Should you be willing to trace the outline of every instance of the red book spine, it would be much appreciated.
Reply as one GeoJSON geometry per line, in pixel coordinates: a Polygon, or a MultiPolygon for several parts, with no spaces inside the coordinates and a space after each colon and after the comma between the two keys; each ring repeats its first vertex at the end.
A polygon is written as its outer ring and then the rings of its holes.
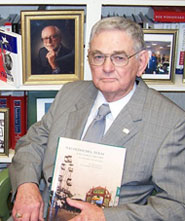
{"type": "Polygon", "coordinates": [[[10,114],[11,124],[10,128],[11,140],[11,149],[14,149],[17,142],[22,136],[26,134],[27,128],[27,110],[26,105],[27,107],[26,100],[27,100],[26,96],[18,97],[20,96],[12,96],[11,99],[11,108],[10,114]]]}
{"type": "Polygon", "coordinates": [[[157,22],[185,22],[185,7],[153,7],[153,20],[157,22]]]}

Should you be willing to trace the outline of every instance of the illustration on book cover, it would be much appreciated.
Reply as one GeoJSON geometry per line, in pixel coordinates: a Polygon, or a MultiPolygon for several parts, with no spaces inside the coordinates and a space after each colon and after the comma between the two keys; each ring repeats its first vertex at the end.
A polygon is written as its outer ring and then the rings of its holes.
{"type": "Polygon", "coordinates": [[[103,208],[108,207],[117,206],[119,198],[120,189],[125,153],[125,149],[99,144],[69,139],[65,138],[61,138],[61,142],[59,142],[59,147],[57,154],[55,165],[54,174],[52,182],[49,202],[48,215],[48,220],[69,220],[80,212],[80,210],[70,206],[67,203],[66,198],[71,198],[76,200],[85,201],[103,208]],[[112,163],[113,159],[117,161],[112,163]]]}
{"type": "Polygon", "coordinates": [[[22,79],[22,65],[21,46],[21,37],[19,34],[2,30],[0,28],[0,80],[11,84],[15,86],[19,86],[21,83],[22,79]]]}

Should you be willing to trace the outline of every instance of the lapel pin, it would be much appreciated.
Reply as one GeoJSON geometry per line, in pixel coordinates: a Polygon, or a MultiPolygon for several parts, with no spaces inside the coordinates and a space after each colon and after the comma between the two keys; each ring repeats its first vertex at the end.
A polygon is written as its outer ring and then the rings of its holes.
{"type": "Polygon", "coordinates": [[[124,132],[122,133],[129,134],[130,130],[129,132],[129,129],[125,128],[122,130],[124,132]]]}

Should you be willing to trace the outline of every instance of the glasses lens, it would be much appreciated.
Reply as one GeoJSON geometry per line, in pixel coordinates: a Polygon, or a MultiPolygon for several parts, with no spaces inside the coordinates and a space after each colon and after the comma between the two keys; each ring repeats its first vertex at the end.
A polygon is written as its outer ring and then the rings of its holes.
{"type": "Polygon", "coordinates": [[[111,56],[111,59],[114,65],[117,66],[123,66],[127,64],[128,62],[128,57],[124,54],[115,54],[111,56]]]}
{"type": "Polygon", "coordinates": [[[42,41],[47,42],[47,41],[56,40],[56,38],[59,36],[57,35],[53,35],[48,37],[42,38],[42,41]]]}
{"type": "Polygon", "coordinates": [[[103,64],[104,63],[106,58],[110,57],[110,58],[112,62],[115,66],[123,66],[127,64],[128,63],[128,59],[129,59],[127,55],[123,53],[121,54],[114,54],[110,55],[110,56],[99,53],[91,53],[88,55],[90,64],[96,65],[100,65],[99,66],[103,64]]]}
{"type": "Polygon", "coordinates": [[[89,59],[91,64],[98,65],[102,65],[104,63],[105,57],[103,54],[96,53],[94,54],[89,54],[89,59]]]}

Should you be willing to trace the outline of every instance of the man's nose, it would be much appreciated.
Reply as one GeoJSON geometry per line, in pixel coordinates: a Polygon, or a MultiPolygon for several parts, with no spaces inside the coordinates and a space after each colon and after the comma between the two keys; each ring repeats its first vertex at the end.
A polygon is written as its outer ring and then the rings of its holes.
{"type": "Polygon", "coordinates": [[[114,71],[115,67],[115,66],[112,61],[110,57],[106,57],[104,62],[103,65],[103,69],[105,72],[109,72],[114,71]]]}

